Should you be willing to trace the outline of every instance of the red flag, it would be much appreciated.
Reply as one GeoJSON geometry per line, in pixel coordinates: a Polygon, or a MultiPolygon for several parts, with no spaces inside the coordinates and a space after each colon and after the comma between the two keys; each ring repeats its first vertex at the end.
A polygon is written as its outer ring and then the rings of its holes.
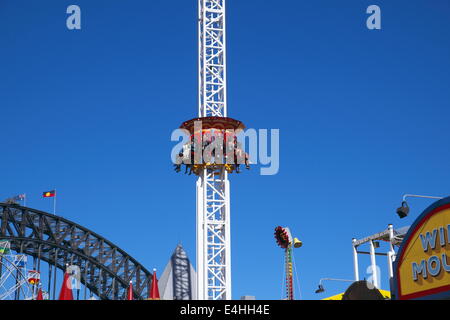
{"type": "Polygon", "coordinates": [[[158,287],[158,282],[156,274],[156,269],[154,269],[153,272],[151,288],[150,293],[149,300],[160,300],[159,288],[158,287]]]}
{"type": "Polygon", "coordinates": [[[62,286],[59,297],[59,300],[73,300],[72,286],[71,283],[71,277],[66,271],[64,274],[64,278],[62,286]]]}
{"type": "Polygon", "coordinates": [[[134,300],[133,295],[133,285],[131,280],[128,288],[127,296],[127,300],[134,300]]]}
{"type": "Polygon", "coordinates": [[[56,191],[54,190],[50,190],[52,191],[43,192],[43,197],[46,198],[51,197],[55,197],[56,193],[56,191]]]}

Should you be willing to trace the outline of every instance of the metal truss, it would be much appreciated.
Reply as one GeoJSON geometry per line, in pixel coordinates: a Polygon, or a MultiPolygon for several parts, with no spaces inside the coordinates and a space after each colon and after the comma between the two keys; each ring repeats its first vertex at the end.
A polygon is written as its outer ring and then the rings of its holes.
{"type": "MultiPolygon", "coordinates": [[[[230,243],[230,202],[229,184],[227,172],[223,168],[215,171],[204,170],[197,182],[197,296],[198,300],[231,300],[231,266],[230,243]]],[[[226,36],[225,13],[225,0],[199,0],[199,117],[207,117],[212,116],[227,117],[226,67],[226,36]]]]}
{"type": "Polygon", "coordinates": [[[196,273],[186,253],[181,244],[178,244],[163,272],[158,283],[161,295],[161,299],[166,300],[196,300],[196,273]]]}
{"type": "Polygon", "coordinates": [[[198,273],[198,298],[213,300],[231,299],[231,268],[230,243],[229,182],[224,171],[220,173],[216,172],[208,172],[207,169],[197,183],[197,214],[198,218],[201,222],[197,233],[199,264],[198,273]]]}
{"type": "Polygon", "coordinates": [[[191,265],[188,258],[186,253],[180,244],[178,245],[174,253],[171,258],[171,260],[173,271],[173,281],[174,295],[173,293],[174,300],[192,300],[193,295],[192,291],[191,282],[191,265]]]}
{"type": "Polygon", "coordinates": [[[0,240],[6,240],[10,242],[13,251],[31,256],[37,259],[39,268],[41,260],[64,271],[67,264],[76,265],[80,268],[81,283],[102,300],[125,299],[129,282],[133,281],[134,298],[139,299],[146,299],[151,283],[152,274],[124,251],[97,234],[77,224],[58,216],[13,204],[0,203],[0,217],[1,221],[0,234],[0,240]]]}
{"type": "Polygon", "coordinates": [[[199,0],[199,99],[199,117],[216,116],[227,117],[226,96],[227,98],[226,85],[226,44],[225,7],[225,0],[199,0]]]}

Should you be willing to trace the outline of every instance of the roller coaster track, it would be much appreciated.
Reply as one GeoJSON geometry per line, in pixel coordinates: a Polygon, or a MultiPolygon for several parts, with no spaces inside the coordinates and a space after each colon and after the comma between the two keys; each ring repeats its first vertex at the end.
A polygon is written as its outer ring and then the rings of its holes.
{"type": "Polygon", "coordinates": [[[10,242],[11,250],[31,256],[36,260],[39,268],[41,260],[64,271],[67,264],[75,265],[80,268],[80,282],[101,299],[107,300],[124,299],[130,281],[133,281],[134,299],[146,299],[151,282],[152,274],[128,254],[109,241],[95,233],[77,224],[59,216],[14,204],[0,203],[0,217],[1,221],[0,240],[6,240],[10,242]]]}

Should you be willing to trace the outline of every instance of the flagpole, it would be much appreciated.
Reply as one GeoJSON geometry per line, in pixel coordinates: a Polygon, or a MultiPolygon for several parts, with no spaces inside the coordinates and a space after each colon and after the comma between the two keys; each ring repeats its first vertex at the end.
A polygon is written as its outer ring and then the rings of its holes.
{"type": "Polygon", "coordinates": [[[23,206],[26,207],[26,194],[24,194],[23,202],[23,206]]]}
{"type": "Polygon", "coordinates": [[[53,210],[53,214],[56,215],[56,198],[57,196],[56,189],[54,189],[55,194],[53,198],[54,198],[54,199],[53,203],[54,201],[53,205],[54,204],[53,208],[54,206],[53,210]]]}

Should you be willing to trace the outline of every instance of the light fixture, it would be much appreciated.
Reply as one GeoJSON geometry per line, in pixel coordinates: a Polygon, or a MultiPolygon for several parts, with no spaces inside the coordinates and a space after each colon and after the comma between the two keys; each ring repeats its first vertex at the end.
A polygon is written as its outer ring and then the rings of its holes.
{"type": "Polygon", "coordinates": [[[401,206],[402,207],[397,208],[396,212],[400,218],[404,218],[407,216],[408,216],[410,209],[407,202],[406,203],[406,198],[411,197],[418,198],[437,199],[443,199],[443,197],[432,196],[422,195],[406,194],[403,196],[403,200],[401,206]]]}
{"type": "Polygon", "coordinates": [[[321,293],[325,291],[325,289],[322,283],[324,282],[322,281],[333,281],[350,282],[354,282],[354,280],[343,279],[325,278],[321,278],[318,285],[318,289],[314,292],[317,293],[321,293]]]}
{"type": "Polygon", "coordinates": [[[410,210],[408,205],[406,201],[403,201],[401,205],[396,211],[397,215],[401,218],[405,218],[409,213],[410,210]]]}
{"type": "Polygon", "coordinates": [[[322,287],[324,286],[320,284],[319,283],[318,288],[315,292],[316,293],[321,293],[325,291],[324,287],[322,287]]]}

